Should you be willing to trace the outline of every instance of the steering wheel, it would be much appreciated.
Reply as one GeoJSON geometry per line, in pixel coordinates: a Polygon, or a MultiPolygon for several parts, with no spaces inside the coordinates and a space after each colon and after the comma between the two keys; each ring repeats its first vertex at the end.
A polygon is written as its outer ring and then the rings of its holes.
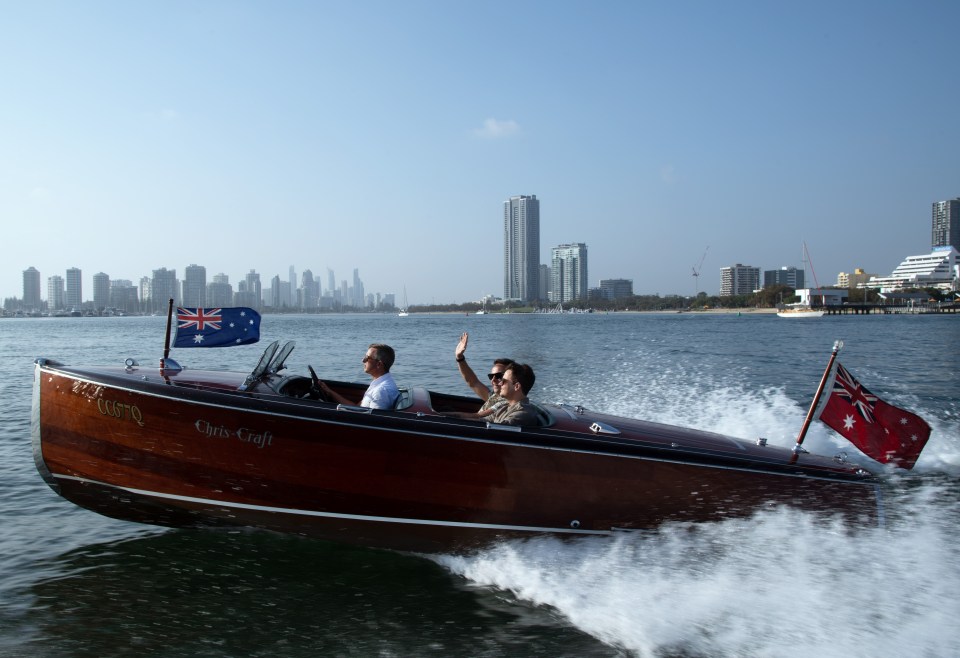
{"type": "Polygon", "coordinates": [[[321,385],[321,381],[312,366],[307,365],[311,379],[311,387],[308,395],[309,399],[318,400],[326,402],[330,401],[327,395],[323,391],[321,385]]]}

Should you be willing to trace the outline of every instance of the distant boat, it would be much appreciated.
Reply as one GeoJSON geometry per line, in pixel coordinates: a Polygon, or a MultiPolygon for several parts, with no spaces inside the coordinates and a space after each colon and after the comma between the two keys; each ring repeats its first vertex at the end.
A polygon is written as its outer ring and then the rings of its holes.
{"type": "Polygon", "coordinates": [[[482,301],[482,308],[475,313],[477,315],[483,315],[487,314],[486,305],[486,299],[485,297],[482,301]]]}
{"type": "Polygon", "coordinates": [[[400,309],[398,315],[400,317],[405,317],[409,316],[408,308],[407,293],[404,285],[403,301],[403,305],[400,309]]]}
{"type": "MultiPolygon", "coordinates": [[[[823,308],[814,308],[809,300],[805,303],[789,304],[778,309],[777,316],[783,318],[819,318],[826,314],[823,308]]],[[[804,264],[809,263],[811,272],[813,276],[817,291],[821,293],[821,307],[824,303],[823,296],[813,268],[805,242],[802,244],[802,259],[804,264]]]]}
{"type": "Polygon", "coordinates": [[[813,308],[808,305],[799,304],[777,310],[777,316],[784,318],[817,318],[821,317],[826,313],[821,309],[817,309],[813,308]]]}

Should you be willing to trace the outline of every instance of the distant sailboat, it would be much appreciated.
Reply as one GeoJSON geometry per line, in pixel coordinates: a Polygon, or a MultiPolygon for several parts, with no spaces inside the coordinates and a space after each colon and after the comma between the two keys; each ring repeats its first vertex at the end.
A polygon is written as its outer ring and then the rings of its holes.
{"type": "Polygon", "coordinates": [[[405,317],[409,316],[408,307],[407,294],[405,286],[404,287],[403,300],[403,304],[399,311],[398,316],[401,317],[405,317]]]}
{"type": "Polygon", "coordinates": [[[808,298],[806,303],[791,304],[778,309],[777,316],[783,318],[821,318],[826,313],[823,309],[823,296],[818,281],[804,241],[802,257],[804,264],[809,263],[811,272],[813,276],[816,289],[821,295],[821,308],[813,308],[812,303],[812,298],[808,298]]]}
{"type": "Polygon", "coordinates": [[[487,314],[486,305],[486,297],[484,297],[482,301],[482,308],[475,313],[477,315],[483,315],[487,314]]]}

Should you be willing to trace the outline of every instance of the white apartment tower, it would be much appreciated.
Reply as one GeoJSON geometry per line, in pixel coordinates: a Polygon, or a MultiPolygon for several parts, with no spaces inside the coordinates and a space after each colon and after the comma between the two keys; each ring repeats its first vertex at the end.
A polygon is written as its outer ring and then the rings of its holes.
{"type": "Polygon", "coordinates": [[[504,204],[504,299],[526,302],[538,301],[540,291],[539,280],[540,267],[539,234],[539,202],[535,195],[510,197],[504,204]]]}
{"type": "Polygon", "coordinates": [[[721,283],[720,296],[731,296],[749,294],[760,288],[760,268],[751,266],[745,266],[741,264],[721,268],[721,283]]]}
{"type": "Polygon", "coordinates": [[[587,253],[587,246],[583,243],[561,244],[551,250],[551,271],[552,275],[551,294],[551,301],[563,303],[579,299],[586,299],[588,288],[587,253]]]}
{"type": "Polygon", "coordinates": [[[76,268],[71,268],[66,271],[66,307],[78,310],[82,307],[82,273],[80,269],[76,268]]]}

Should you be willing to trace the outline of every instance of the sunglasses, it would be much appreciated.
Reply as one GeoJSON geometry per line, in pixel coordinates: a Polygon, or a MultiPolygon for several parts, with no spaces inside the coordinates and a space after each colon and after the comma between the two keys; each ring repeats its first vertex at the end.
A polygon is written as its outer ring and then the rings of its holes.
{"type": "Polygon", "coordinates": [[[503,374],[502,372],[499,372],[495,373],[488,373],[488,380],[493,381],[497,379],[501,379],[503,378],[503,374]]]}
{"type": "Polygon", "coordinates": [[[362,363],[366,363],[369,361],[379,361],[379,359],[373,356],[365,355],[363,358],[362,363]]]}

